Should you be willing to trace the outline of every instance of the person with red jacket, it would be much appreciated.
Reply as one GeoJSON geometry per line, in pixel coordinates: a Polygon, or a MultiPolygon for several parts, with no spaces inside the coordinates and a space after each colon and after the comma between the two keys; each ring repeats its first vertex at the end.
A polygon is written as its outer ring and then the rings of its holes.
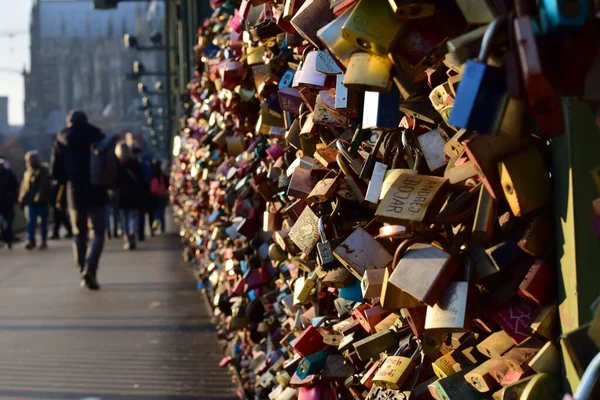
{"type": "Polygon", "coordinates": [[[169,197],[168,190],[169,179],[167,175],[163,173],[160,161],[156,159],[152,161],[152,177],[150,185],[150,190],[152,199],[153,213],[152,231],[156,231],[160,228],[161,233],[165,233],[166,229],[165,220],[165,212],[169,197]]]}

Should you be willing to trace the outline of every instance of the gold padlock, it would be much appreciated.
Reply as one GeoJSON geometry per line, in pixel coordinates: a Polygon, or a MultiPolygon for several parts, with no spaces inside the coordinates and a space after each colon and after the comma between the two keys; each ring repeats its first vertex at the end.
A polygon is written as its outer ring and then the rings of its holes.
{"type": "Polygon", "coordinates": [[[349,42],[365,51],[371,52],[383,56],[387,56],[392,46],[398,38],[402,30],[404,23],[400,20],[396,19],[389,4],[384,1],[380,1],[360,0],[356,7],[353,9],[348,19],[344,24],[342,28],[342,33],[344,37],[349,42]]]}
{"type": "Polygon", "coordinates": [[[417,358],[421,353],[421,347],[419,343],[418,345],[410,357],[401,356],[400,354],[412,351],[408,348],[401,348],[392,356],[386,357],[373,379],[374,384],[385,387],[389,389],[399,390],[415,368],[417,358]]]}
{"type": "Polygon", "coordinates": [[[357,52],[350,57],[346,73],[344,77],[343,83],[348,89],[357,91],[386,92],[390,90],[392,83],[391,75],[392,63],[387,57],[379,56],[371,53],[357,52]]]}
{"type": "Polygon", "coordinates": [[[507,201],[513,214],[519,218],[546,205],[551,200],[551,184],[549,173],[539,152],[535,149],[530,149],[505,159],[498,164],[501,184],[507,201]]]}
{"type": "Polygon", "coordinates": [[[347,20],[351,13],[352,9],[349,9],[340,16],[322,28],[317,33],[317,35],[320,40],[337,60],[347,67],[349,63],[352,54],[357,51],[356,47],[354,46],[343,37],[341,28],[347,20]]]}
{"type": "Polygon", "coordinates": [[[301,277],[296,280],[294,287],[294,297],[293,306],[299,306],[308,302],[312,290],[316,284],[315,280],[311,277],[301,277]]]}
{"type": "Polygon", "coordinates": [[[504,363],[500,360],[496,360],[490,359],[479,365],[476,368],[465,374],[465,380],[475,389],[480,392],[485,393],[492,391],[500,385],[489,372],[491,371],[504,368],[504,363]]]}

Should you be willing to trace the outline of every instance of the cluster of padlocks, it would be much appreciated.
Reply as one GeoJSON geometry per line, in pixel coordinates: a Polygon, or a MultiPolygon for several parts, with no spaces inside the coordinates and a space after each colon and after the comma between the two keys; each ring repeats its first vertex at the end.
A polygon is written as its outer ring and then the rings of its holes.
{"type": "MultiPolygon", "coordinates": [[[[198,75],[189,85],[190,100],[172,175],[171,194],[186,253],[213,305],[225,356],[221,365],[237,369],[246,396],[258,399],[443,399],[562,399],[561,346],[556,340],[558,315],[549,143],[563,132],[562,95],[594,96],[595,79],[588,73],[597,56],[588,1],[535,1],[293,0],[211,1],[215,12],[198,30],[198,75]],[[577,64],[566,56],[550,58],[556,49],[577,55],[577,64]]],[[[588,358],[598,351],[584,329],[566,350],[581,354],[581,343],[589,343],[588,358]]]]}

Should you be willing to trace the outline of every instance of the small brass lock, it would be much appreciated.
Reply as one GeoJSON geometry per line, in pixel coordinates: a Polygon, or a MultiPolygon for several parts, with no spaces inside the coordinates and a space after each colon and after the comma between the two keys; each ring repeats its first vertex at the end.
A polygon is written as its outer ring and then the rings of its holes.
{"type": "Polygon", "coordinates": [[[377,373],[373,379],[374,384],[388,388],[397,390],[401,389],[403,385],[414,369],[417,363],[417,359],[421,354],[421,346],[419,344],[409,357],[399,355],[411,350],[409,349],[400,348],[393,356],[386,357],[377,373]]]}

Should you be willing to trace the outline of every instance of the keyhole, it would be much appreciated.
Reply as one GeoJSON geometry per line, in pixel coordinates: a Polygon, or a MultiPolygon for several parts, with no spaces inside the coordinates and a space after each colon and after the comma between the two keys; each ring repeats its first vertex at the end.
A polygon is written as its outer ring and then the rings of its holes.
{"type": "Polygon", "coordinates": [[[508,185],[505,185],[505,189],[508,194],[512,195],[514,191],[512,186],[510,184],[506,184],[508,185]]]}
{"type": "Polygon", "coordinates": [[[370,43],[367,41],[361,38],[357,38],[356,41],[358,45],[362,48],[366,50],[369,50],[371,47],[370,43]]]}

